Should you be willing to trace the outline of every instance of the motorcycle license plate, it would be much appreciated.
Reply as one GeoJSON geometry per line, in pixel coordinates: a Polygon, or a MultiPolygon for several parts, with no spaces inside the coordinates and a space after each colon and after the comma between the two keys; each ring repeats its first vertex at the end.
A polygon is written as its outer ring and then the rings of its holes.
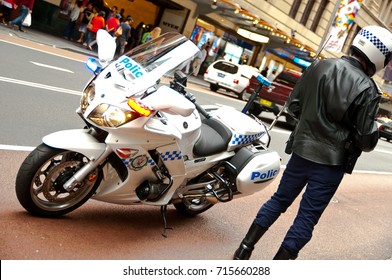
{"type": "Polygon", "coordinates": [[[270,107],[272,106],[272,102],[264,99],[260,99],[260,104],[265,106],[270,107]]]}
{"type": "Polygon", "coordinates": [[[218,77],[223,78],[225,77],[225,74],[221,73],[218,73],[218,77]]]}

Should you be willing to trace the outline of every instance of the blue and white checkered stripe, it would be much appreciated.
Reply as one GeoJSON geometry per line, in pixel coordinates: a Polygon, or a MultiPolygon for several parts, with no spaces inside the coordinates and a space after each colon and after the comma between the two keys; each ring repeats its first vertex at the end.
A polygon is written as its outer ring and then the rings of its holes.
{"type": "MultiPolygon", "coordinates": [[[[131,165],[129,164],[136,158],[127,158],[125,159],[123,158],[121,159],[123,163],[127,166],[131,165]]],[[[154,160],[152,158],[148,157],[148,160],[147,165],[152,166],[156,165],[155,164],[154,160]]]]}
{"type": "Polygon", "coordinates": [[[261,132],[261,133],[249,135],[238,134],[234,134],[233,138],[232,136],[231,144],[234,145],[242,145],[251,143],[255,140],[259,139],[265,132],[261,132]]]}
{"type": "Polygon", "coordinates": [[[390,51],[385,45],[384,43],[380,41],[377,37],[367,30],[363,29],[358,33],[367,39],[371,42],[372,42],[375,47],[385,56],[387,56],[390,51]]]}
{"type": "Polygon", "coordinates": [[[123,158],[121,159],[123,163],[127,166],[132,162],[133,158],[127,158],[125,159],[123,158]]]}
{"type": "Polygon", "coordinates": [[[173,152],[168,151],[160,154],[163,161],[169,161],[178,160],[182,159],[181,151],[171,151],[173,152]]]}
{"type": "Polygon", "coordinates": [[[148,165],[153,166],[155,166],[156,165],[153,159],[152,158],[148,158],[148,165]]]}

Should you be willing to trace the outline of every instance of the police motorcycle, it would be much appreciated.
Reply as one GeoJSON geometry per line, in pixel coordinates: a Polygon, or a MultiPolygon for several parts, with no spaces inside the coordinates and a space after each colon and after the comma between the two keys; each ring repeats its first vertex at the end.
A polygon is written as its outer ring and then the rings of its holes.
{"type": "MultiPolygon", "coordinates": [[[[76,113],[85,121],[85,128],[60,131],[44,136],[40,145],[28,155],[19,169],[16,180],[16,194],[21,205],[31,214],[46,217],[57,217],[75,210],[91,198],[110,203],[128,205],[160,205],[165,228],[166,224],[165,216],[166,206],[172,204],[180,212],[187,215],[196,215],[207,210],[219,202],[228,202],[235,198],[247,196],[263,190],[276,178],[280,170],[280,156],[274,151],[268,149],[270,138],[268,130],[262,122],[230,107],[200,106],[186,88],[187,76],[179,69],[196,68],[201,59],[199,49],[185,37],[177,33],[167,33],[134,49],[114,60],[115,45],[114,40],[106,31],[100,30],[97,35],[99,61],[91,57],[86,64],[95,74],[85,87],[76,113]],[[162,81],[174,76],[168,84],[162,81]]],[[[260,86],[270,83],[259,74],[260,86]]]]}

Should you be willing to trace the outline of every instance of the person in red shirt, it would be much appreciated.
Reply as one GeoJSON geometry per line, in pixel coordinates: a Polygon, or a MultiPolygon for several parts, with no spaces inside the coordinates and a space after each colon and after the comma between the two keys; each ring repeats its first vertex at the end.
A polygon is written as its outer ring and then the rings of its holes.
{"type": "Polygon", "coordinates": [[[111,36],[114,36],[114,34],[116,31],[120,23],[121,14],[115,14],[114,16],[109,18],[106,24],[106,29],[111,36]]]}
{"type": "Polygon", "coordinates": [[[92,50],[92,45],[96,43],[96,39],[95,41],[97,31],[100,29],[106,28],[105,27],[105,21],[104,16],[105,18],[105,13],[104,11],[100,11],[97,16],[94,17],[91,21],[91,27],[87,32],[86,44],[88,49],[92,50]]]}

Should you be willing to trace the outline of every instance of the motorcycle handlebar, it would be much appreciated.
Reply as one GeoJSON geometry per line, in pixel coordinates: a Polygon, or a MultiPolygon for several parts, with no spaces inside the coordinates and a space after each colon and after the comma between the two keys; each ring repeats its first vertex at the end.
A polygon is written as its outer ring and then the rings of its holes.
{"type": "Polygon", "coordinates": [[[185,89],[183,95],[194,104],[199,113],[205,117],[205,118],[209,119],[211,116],[207,111],[196,102],[196,99],[193,94],[189,93],[190,92],[185,92],[185,89]]]}
{"type": "Polygon", "coordinates": [[[205,118],[209,119],[211,116],[209,113],[196,102],[196,99],[193,94],[189,93],[190,92],[185,91],[185,86],[181,83],[175,80],[176,81],[171,82],[171,88],[172,88],[183,95],[186,98],[194,104],[199,113],[205,117],[205,118]]]}

